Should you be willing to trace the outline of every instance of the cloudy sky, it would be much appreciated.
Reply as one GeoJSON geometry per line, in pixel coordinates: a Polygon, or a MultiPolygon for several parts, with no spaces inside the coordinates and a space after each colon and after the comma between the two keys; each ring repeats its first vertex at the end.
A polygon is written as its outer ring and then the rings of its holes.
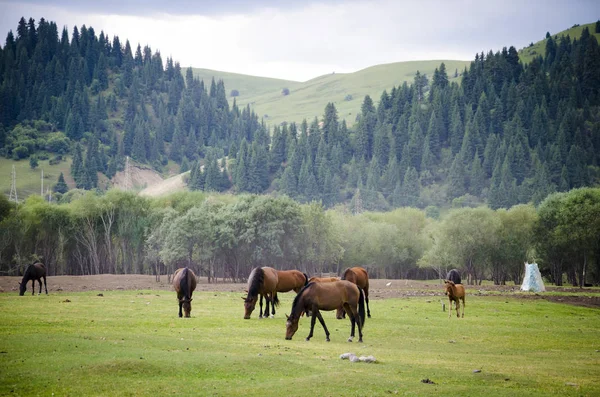
{"type": "Polygon", "coordinates": [[[544,37],[546,32],[555,33],[573,25],[594,22],[600,19],[600,0],[506,0],[502,1],[472,0],[395,0],[149,0],[27,0],[15,1],[0,0],[0,42],[2,46],[9,30],[15,31],[20,16],[55,21],[60,29],[66,25],[70,33],[75,25],[93,27],[98,35],[102,29],[111,38],[117,34],[123,43],[128,38],[134,48],[139,43],[160,51],[164,59],[170,55],[184,67],[191,66],[231,72],[301,81],[332,72],[352,72],[377,64],[412,60],[473,59],[476,52],[497,50],[510,45],[521,48],[544,37]]]}

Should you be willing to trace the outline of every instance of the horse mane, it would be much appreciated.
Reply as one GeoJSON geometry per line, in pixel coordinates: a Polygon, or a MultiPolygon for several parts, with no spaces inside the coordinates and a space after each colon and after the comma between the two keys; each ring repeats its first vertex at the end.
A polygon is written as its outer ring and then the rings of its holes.
{"type": "Polygon", "coordinates": [[[350,268],[346,268],[348,269],[345,269],[343,274],[340,279],[342,280],[346,280],[346,277],[349,272],[353,272],[352,271],[350,268]]]}
{"type": "Polygon", "coordinates": [[[305,291],[306,290],[312,287],[315,283],[316,282],[310,282],[301,289],[295,297],[293,302],[292,304],[292,308],[290,314],[290,316],[292,319],[297,312],[298,316],[304,308],[300,308],[298,307],[301,299],[301,297],[305,291]]]}
{"type": "Polygon", "coordinates": [[[305,278],[304,286],[306,286],[307,285],[309,280],[309,276],[305,273],[303,273],[303,274],[305,278]]]}
{"type": "Polygon", "coordinates": [[[249,281],[248,298],[258,296],[260,288],[264,281],[264,271],[261,266],[253,269],[249,277],[249,281]]]}
{"type": "Polygon", "coordinates": [[[188,284],[187,278],[188,274],[188,269],[186,266],[181,272],[180,285],[180,289],[183,294],[185,300],[190,298],[188,284]]]}

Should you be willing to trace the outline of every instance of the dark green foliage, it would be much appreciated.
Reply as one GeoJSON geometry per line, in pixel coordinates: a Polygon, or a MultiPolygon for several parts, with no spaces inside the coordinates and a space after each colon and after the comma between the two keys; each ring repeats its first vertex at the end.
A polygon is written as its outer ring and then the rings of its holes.
{"type": "Polygon", "coordinates": [[[29,160],[29,164],[31,169],[36,169],[38,166],[39,165],[37,156],[36,155],[32,155],[29,160]]]}
{"type": "Polygon", "coordinates": [[[56,185],[54,185],[53,190],[55,192],[63,194],[67,192],[69,190],[68,186],[65,181],[63,173],[61,172],[58,178],[56,185]]]}
{"type": "Polygon", "coordinates": [[[160,53],[114,36],[111,42],[102,31],[98,36],[92,27],[74,27],[71,36],[65,28],[60,35],[55,23],[22,18],[0,51],[0,155],[22,160],[41,151],[62,154],[73,152],[72,176],[78,187],[93,188],[100,172],[113,177],[126,155],[162,170],[168,157],[186,169],[185,160],[190,166],[189,188],[222,191],[233,187],[236,192],[262,193],[273,188],[301,200],[321,200],[326,207],[349,201],[360,184],[360,204],[364,209],[403,205],[449,205],[453,200],[469,196],[469,202],[486,202],[495,209],[525,202],[540,203],[547,194],[597,183],[600,160],[600,45],[587,28],[580,38],[546,36],[544,56],[522,65],[514,46],[479,54],[462,73],[461,83],[451,82],[443,62],[430,77],[417,72],[412,83],[384,90],[377,103],[366,95],[356,124],[349,129],[332,102],[327,104],[321,119],[270,127],[259,120],[251,108],[229,103],[225,81],[200,82],[189,68],[182,72],[181,65],[169,56],[164,64],[160,53]],[[226,157],[230,163],[231,176],[226,168],[226,157]]]}

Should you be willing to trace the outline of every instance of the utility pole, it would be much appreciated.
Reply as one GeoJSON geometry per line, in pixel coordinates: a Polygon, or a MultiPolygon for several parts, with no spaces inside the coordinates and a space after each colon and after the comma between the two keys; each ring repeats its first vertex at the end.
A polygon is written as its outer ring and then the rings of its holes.
{"type": "Polygon", "coordinates": [[[18,204],[18,200],[16,188],[16,172],[14,164],[12,167],[11,178],[11,188],[9,197],[9,201],[13,201],[18,204]]]}

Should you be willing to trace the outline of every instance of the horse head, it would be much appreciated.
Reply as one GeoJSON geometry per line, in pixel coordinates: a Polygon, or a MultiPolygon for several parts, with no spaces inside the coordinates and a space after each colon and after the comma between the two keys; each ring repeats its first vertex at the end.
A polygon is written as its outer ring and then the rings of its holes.
{"type": "Polygon", "coordinates": [[[453,295],[453,292],[455,288],[455,284],[453,281],[449,280],[444,280],[445,286],[445,294],[448,295],[453,295]]]}
{"type": "Polygon", "coordinates": [[[191,317],[191,309],[192,311],[191,305],[191,301],[194,300],[190,298],[190,299],[183,298],[179,300],[182,304],[182,307],[184,312],[184,316],[188,318],[191,317]]]}
{"type": "Polygon", "coordinates": [[[292,318],[286,314],[287,321],[286,322],[286,335],[285,339],[287,340],[291,340],[293,336],[296,332],[298,328],[298,318],[292,319],[294,318],[292,318]]]}
{"type": "Polygon", "coordinates": [[[26,282],[19,282],[19,295],[22,296],[23,296],[26,291],[26,282]]]}
{"type": "Polygon", "coordinates": [[[244,319],[250,319],[251,314],[255,308],[258,297],[253,298],[249,296],[245,298],[243,296],[242,299],[244,299],[244,308],[245,310],[244,319]]]}

